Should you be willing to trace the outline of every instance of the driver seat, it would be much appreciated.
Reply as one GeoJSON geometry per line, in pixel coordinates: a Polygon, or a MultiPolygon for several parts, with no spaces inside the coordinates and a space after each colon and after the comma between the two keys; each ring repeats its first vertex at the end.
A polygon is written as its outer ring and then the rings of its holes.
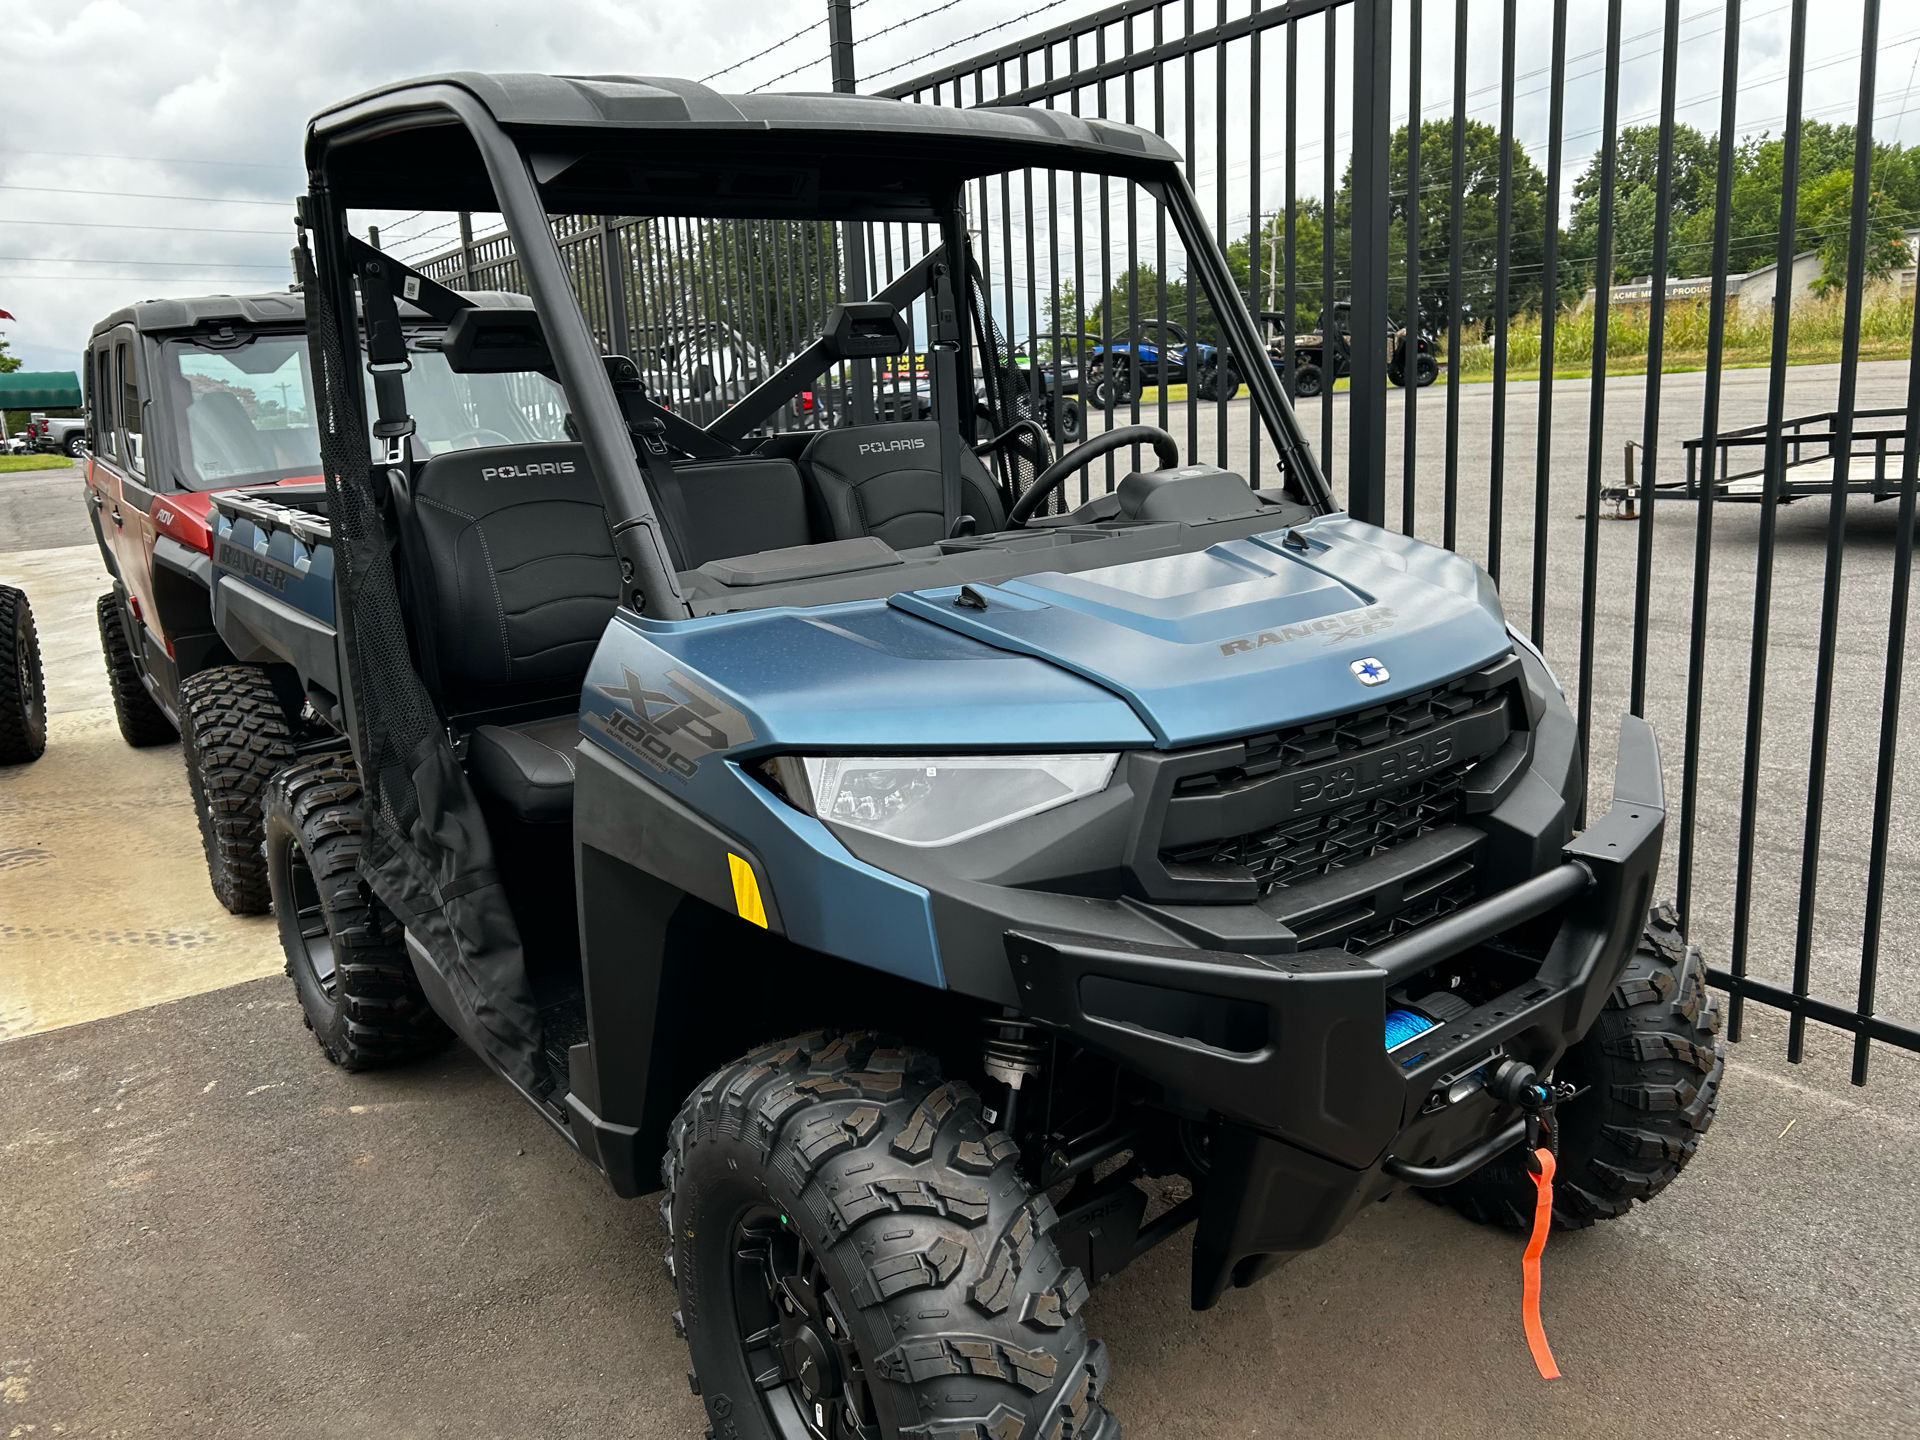
{"type": "MultiPolygon", "coordinates": [[[[839,540],[875,536],[896,551],[936,545],[946,536],[939,450],[940,428],[936,421],[910,421],[820,431],[800,457],[824,520],[825,539],[839,540]]],[[[1006,510],[994,479],[970,449],[961,449],[962,511],[974,518],[978,534],[992,533],[1006,527],[1006,510]]]]}

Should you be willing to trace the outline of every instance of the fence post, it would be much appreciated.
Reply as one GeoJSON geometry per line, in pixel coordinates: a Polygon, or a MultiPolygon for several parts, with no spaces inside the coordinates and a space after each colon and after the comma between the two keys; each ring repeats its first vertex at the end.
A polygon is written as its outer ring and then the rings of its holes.
{"type": "MultiPolygon", "coordinates": [[[[1354,9],[1351,261],[1351,362],[1348,467],[1348,511],[1356,518],[1375,525],[1385,525],[1385,433],[1387,332],[1392,0],[1357,0],[1354,9]]],[[[1333,214],[1333,196],[1327,196],[1327,214],[1333,214]]],[[[1334,376],[1328,373],[1324,381],[1330,391],[1334,376]]]]}
{"type": "Polygon", "coordinates": [[[460,272],[462,289],[473,289],[473,242],[470,212],[462,211],[457,213],[460,241],[460,272]]]}
{"type": "MultiPolygon", "coordinates": [[[[853,94],[856,86],[850,0],[827,0],[830,60],[833,92],[853,94]]],[[[841,222],[844,261],[843,292],[846,299],[855,302],[869,299],[865,222],[850,220],[841,222]]],[[[869,424],[875,422],[875,411],[872,361],[863,359],[851,362],[854,423],[869,424]]]]}
{"type": "Polygon", "coordinates": [[[608,340],[612,354],[631,356],[627,294],[627,271],[625,250],[618,231],[604,214],[597,217],[604,293],[608,316],[608,340]]]}

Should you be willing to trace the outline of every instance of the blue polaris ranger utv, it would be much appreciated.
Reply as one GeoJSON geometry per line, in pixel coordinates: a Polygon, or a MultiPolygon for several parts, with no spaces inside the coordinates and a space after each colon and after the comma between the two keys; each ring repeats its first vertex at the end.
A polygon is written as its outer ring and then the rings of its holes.
{"type": "Polygon", "coordinates": [[[1099,430],[1057,457],[1033,424],[981,425],[976,396],[1011,370],[972,233],[984,207],[1033,231],[1028,265],[1095,266],[1049,208],[1004,208],[1051,185],[1154,207],[1238,355],[1264,348],[1172,150],[1150,132],[1052,111],[946,109],[843,96],[721,95],[682,79],[455,74],[397,84],[326,110],[309,127],[301,251],[324,420],[325,484],[220,494],[214,557],[228,648],[295,666],[319,737],[270,782],[265,855],[290,976],[326,1056],[352,1069],[408,1059],[459,1035],[626,1197],[657,1192],[694,1378],[716,1436],[1042,1440],[1115,1436],[1104,1354],[1080,1315],[1090,1287],[1189,1229],[1197,1309],[1337,1234],[1363,1205],[1416,1186],[1496,1224],[1534,1211],[1525,1140],[1557,1148],[1561,1223],[1618,1216],[1672,1182],[1711,1120],[1722,1062],[1700,960],[1653,898],[1665,805],[1653,733],[1624,721],[1612,803],[1580,829],[1586,768],[1557,682],[1472,561],[1340,514],[1269,365],[1243,365],[1249,396],[1154,423],[1099,430]],[[697,251],[685,273],[754,307],[786,303],[783,253],[825,244],[863,282],[824,296],[816,332],[722,413],[695,424],[601,337],[610,285],[582,284],[560,243],[598,225],[637,274],[697,251]],[[356,238],[365,210],[498,211],[530,302],[476,302],[356,238]],[[901,354],[929,365],[932,418],[882,423],[861,387],[901,354]],[[450,374],[466,423],[419,415],[422,371],[450,374]],[[853,394],[810,431],[781,420],[801,392],[853,394]]]}

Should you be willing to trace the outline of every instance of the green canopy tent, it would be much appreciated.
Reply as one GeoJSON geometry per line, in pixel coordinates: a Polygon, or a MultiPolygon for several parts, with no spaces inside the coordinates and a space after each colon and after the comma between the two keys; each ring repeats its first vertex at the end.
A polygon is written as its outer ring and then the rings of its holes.
{"type": "Polygon", "coordinates": [[[78,410],[84,405],[76,372],[40,372],[14,371],[0,374],[0,437],[13,432],[6,415],[10,411],[43,411],[78,410]]]}
{"type": "Polygon", "coordinates": [[[75,372],[38,372],[16,371],[0,375],[0,409],[50,410],[55,409],[79,409],[83,404],[78,376],[75,372]]]}

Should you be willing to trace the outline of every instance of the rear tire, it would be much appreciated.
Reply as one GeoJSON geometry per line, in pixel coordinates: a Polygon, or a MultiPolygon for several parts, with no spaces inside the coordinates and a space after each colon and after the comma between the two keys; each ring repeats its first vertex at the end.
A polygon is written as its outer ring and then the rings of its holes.
{"type": "Polygon", "coordinates": [[[22,764],[37,759],[44,753],[47,735],[46,694],[36,627],[28,597],[15,587],[0,585],[0,765],[22,764]]]}
{"type": "Polygon", "coordinates": [[[271,899],[262,847],[262,799],[268,781],[295,756],[289,726],[274,688],[261,668],[249,665],[215,667],[191,676],[181,686],[182,742],[189,783],[201,830],[212,890],[226,910],[240,915],[268,913],[271,899]]]}
{"type": "Polygon", "coordinates": [[[172,742],[179,737],[176,728],[146,690],[142,682],[127,633],[125,612],[115,593],[101,594],[96,603],[96,615],[115,714],[122,737],[131,746],[143,748],[172,742]]]}
{"type": "Polygon", "coordinates": [[[1091,388],[1091,397],[1095,408],[1103,411],[1123,407],[1131,403],[1135,393],[1132,368],[1128,361],[1114,360],[1102,362],[1095,370],[1091,388]]]}
{"type": "Polygon", "coordinates": [[[688,1343],[712,1431],[739,1440],[1016,1440],[1117,1440],[1121,1427],[1097,1399],[1106,1371],[1105,1347],[1089,1341],[1077,1313],[1088,1289],[1079,1271],[1065,1266],[1047,1231],[1055,1219],[1050,1202],[1021,1182],[1013,1141],[983,1124],[979,1098],[962,1082],[941,1083],[935,1059],[870,1034],[821,1032],[764,1048],[715,1073],[689,1099],[671,1128],[662,1210],[672,1241],[666,1260],[682,1306],[675,1318],[688,1343]]]}
{"type": "Polygon", "coordinates": [[[1296,365],[1293,378],[1293,392],[1296,398],[1305,399],[1319,396],[1323,389],[1323,374],[1317,365],[1309,364],[1296,365]]]}
{"type": "Polygon", "coordinates": [[[82,454],[85,444],[85,436],[80,433],[75,433],[66,440],[63,447],[64,451],[69,457],[78,459],[82,454]]]}
{"type": "MultiPolygon", "coordinates": [[[[1654,906],[1641,942],[1587,1036],[1570,1049],[1556,1070],[1556,1078],[1589,1087],[1578,1099],[1560,1107],[1553,1219],[1557,1228],[1574,1229],[1626,1214],[1635,1201],[1648,1201],[1669,1186],[1692,1157],[1714,1117],[1724,1066],[1719,998],[1709,991],[1700,951],[1686,942],[1671,904],[1654,906]]],[[[1531,1228],[1536,1191],[1520,1149],[1495,1160],[1460,1184],[1428,1193],[1477,1221],[1523,1231],[1531,1228]]]]}
{"type": "Polygon", "coordinates": [[[287,766],[269,784],[264,804],[265,862],[286,962],[307,1026],[331,1062],[353,1071],[395,1064],[439,1051],[451,1036],[425,999],[406,948],[401,926],[374,895],[358,873],[363,827],[361,790],[353,760],[346,754],[324,754],[287,766]]]}

